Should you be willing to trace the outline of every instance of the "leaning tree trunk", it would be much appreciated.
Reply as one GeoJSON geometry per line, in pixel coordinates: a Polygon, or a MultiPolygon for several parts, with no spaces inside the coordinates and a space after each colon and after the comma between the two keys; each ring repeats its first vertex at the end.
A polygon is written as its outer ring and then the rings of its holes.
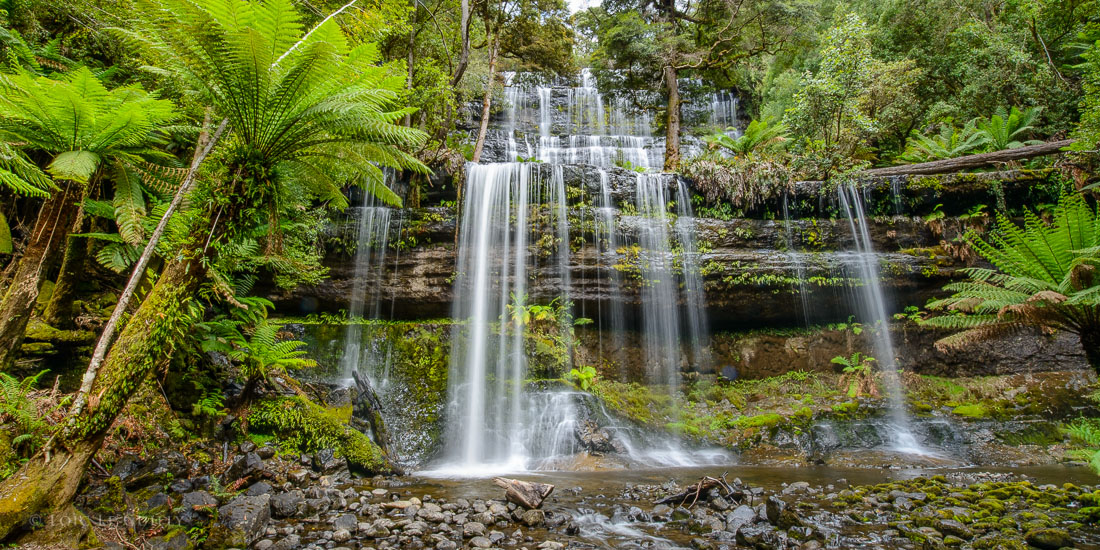
{"type": "Polygon", "coordinates": [[[0,305],[0,371],[8,370],[16,356],[24,338],[24,334],[38,297],[45,274],[55,265],[63,252],[65,239],[80,211],[78,201],[81,195],[81,186],[73,182],[66,182],[63,189],[56,192],[44,202],[40,210],[26,248],[0,305]]]}
{"type": "Polygon", "coordinates": [[[680,146],[681,108],[681,101],[678,86],[676,67],[669,65],[663,68],[665,84],[668,91],[666,121],[666,145],[664,171],[674,171],[678,169],[681,157],[680,146]]]}
{"type": "Polygon", "coordinates": [[[12,476],[0,483],[0,541],[6,540],[25,529],[27,522],[33,518],[51,515],[67,509],[76,493],[85,470],[121,410],[149,373],[170,356],[186,321],[187,304],[197,290],[205,271],[199,253],[189,258],[177,258],[170,263],[149,295],[131,318],[100,369],[93,385],[87,405],[80,413],[66,419],[56,438],[12,476]]]}
{"type": "Polygon", "coordinates": [[[86,272],[86,262],[90,239],[72,236],[73,233],[78,233],[87,225],[82,212],[77,217],[66,240],[66,244],[60,269],[49,301],[42,315],[43,320],[49,325],[59,328],[67,329],[73,327],[75,314],[74,305],[77,285],[77,281],[86,272]]]}
{"type": "MultiPolygon", "coordinates": [[[[489,73],[483,100],[480,128],[471,160],[474,162],[479,162],[486,141],[491,108],[492,92],[495,76],[498,49],[499,45],[499,37],[494,38],[489,47],[489,73]]],[[[516,159],[505,159],[510,162],[516,159]]]]}

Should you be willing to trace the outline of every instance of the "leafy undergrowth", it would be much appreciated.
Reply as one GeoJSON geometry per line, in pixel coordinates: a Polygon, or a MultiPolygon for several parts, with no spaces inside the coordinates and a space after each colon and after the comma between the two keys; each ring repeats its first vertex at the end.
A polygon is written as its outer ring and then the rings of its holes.
{"type": "Polygon", "coordinates": [[[664,388],[598,380],[593,383],[593,391],[619,413],[648,426],[664,428],[698,440],[734,448],[747,446],[759,440],[762,435],[780,428],[794,428],[807,425],[816,417],[850,417],[860,409],[860,403],[838,389],[838,378],[832,374],[792,371],[780,376],[755,380],[739,380],[731,383],[717,382],[712,379],[698,380],[685,388],[682,396],[673,399],[664,388]]]}
{"type": "Polygon", "coordinates": [[[1092,405],[1085,396],[1091,381],[1083,373],[1067,372],[1046,372],[1011,375],[953,378],[907,374],[903,377],[911,410],[918,414],[944,413],[971,420],[992,419],[1007,419],[1040,415],[1049,418],[1067,418],[1083,407],[1092,405]]]}
{"type": "MultiPolygon", "coordinates": [[[[885,391],[851,393],[842,374],[792,371],[782,375],[761,379],[720,382],[711,377],[698,379],[684,387],[681,395],[673,399],[664,387],[608,381],[598,378],[592,382],[592,391],[620,414],[646,426],[665,429],[699,441],[740,449],[752,447],[782,429],[797,433],[819,420],[847,420],[874,414],[885,406],[885,391]]],[[[1023,418],[1069,419],[1084,403],[1081,386],[1092,382],[1082,373],[1051,372],[1030,374],[949,379],[905,373],[902,377],[911,414],[952,416],[960,420],[1008,419],[1023,418]]],[[[1100,424],[1098,420],[1096,447],[1100,450],[1100,424]]],[[[883,379],[879,374],[875,381],[880,387],[883,379]]]]}

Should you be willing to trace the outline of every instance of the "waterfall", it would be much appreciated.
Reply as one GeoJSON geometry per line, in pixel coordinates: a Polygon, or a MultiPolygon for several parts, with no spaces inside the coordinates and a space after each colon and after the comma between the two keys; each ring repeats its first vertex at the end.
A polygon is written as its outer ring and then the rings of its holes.
{"type": "Polygon", "coordinates": [[[619,211],[611,197],[609,173],[601,168],[598,172],[600,193],[597,209],[596,231],[594,236],[598,253],[596,261],[605,284],[609,284],[607,312],[604,312],[602,300],[599,313],[604,330],[600,331],[600,346],[601,359],[608,345],[612,351],[612,359],[620,364],[621,372],[623,359],[622,350],[625,344],[624,336],[626,327],[622,293],[623,278],[619,270],[614,267],[618,261],[621,242],[618,229],[619,211]],[[603,342],[604,332],[610,332],[610,343],[603,342]]]}
{"type": "Polygon", "coordinates": [[[806,283],[806,271],[801,252],[796,249],[794,241],[793,226],[788,205],[788,195],[784,194],[782,201],[782,207],[784,234],[784,238],[788,259],[793,267],[797,278],[796,284],[803,315],[803,322],[806,326],[810,326],[810,314],[808,290],[806,283]]]}
{"type": "Polygon", "coordinates": [[[640,286],[639,336],[645,343],[647,380],[676,396],[683,367],[704,362],[709,335],[690,196],[687,186],[668,174],[648,173],[657,153],[648,118],[627,111],[625,105],[602,98],[590,73],[583,71],[578,87],[552,86],[523,87],[508,74],[504,91],[509,102],[499,127],[506,134],[495,149],[509,156],[517,154],[519,136],[537,135],[532,156],[540,162],[508,162],[467,165],[458,239],[458,257],[454,288],[452,343],[444,449],[434,474],[466,476],[535,469],[574,469],[589,456],[582,435],[594,425],[615,440],[615,453],[635,463],[650,465],[683,465],[723,459],[724,455],[683,451],[676,439],[661,435],[642,435],[606,413],[591,394],[570,389],[559,383],[527,380],[564,375],[572,363],[571,327],[560,326],[560,344],[566,349],[562,372],[530,374],[529,369],[546,365],[532,361],[530,348],[540,335],[512,316],[557,299],[562,319],[571,318],[571,235],[563,164],[588,164],[599,181],[586,181],[578,191],[599,195],[572,197],[581,207],[573,211],[594,240],[598,284],[611,286],[599,312],[601,326],[610,329],[612,350],[621,350],[628,325],[622,288],[625,277],[617,267],[635,260],[619,254],[622,247],[636,248],[640,286]],[[613,198],[612,174],[620,187],[633,178],[635,216],[623,216],[613,198]],[[611,171],[613,165],[627,162],[640,172],[611,171]],[[630,237],[619,232],[621,223],[634,230],[630,237]]]}
{"type": "Polygon", "coordinates": [[[651,135],[652,118],[647,114],[634,111],[625,101],[605,98],[598,92],[595,79],[588,69],[582,69],[579,86],[530,86],[516,81],[514,73],[505,75],[504,95],[507,101],[501,131],[504,135],[503,158],[486,155],[485,160],[512,162],[516,160],[517,153],[550,164],[586,164],[607,168],[617,164],[646,169],[658,167],[664,140],[657,140],[651,135]],[[523,135],[525,141],[528,132],[538,136],[534,147],[527,146],[525,155],[518,147],[517,135],[523,135]]]}
{"type": "Polygon", "coordinates": [[[376,291],[381,285],[389,239],[392,209],[376,205],[376,200],[372,194],[364,191],[362,206],[357,209],[356,248],[354,266],[354,276],[349,305],[349,322],[346,328],[345,347],[341,362],[342,385],[353,385],[352,372],[378,363],[379,359],[372,343],[373,339],[363,334],[364,327],[356,321],[363,319],[377,319],[380,314],[380,297],[376,291]]]}
{"type": "Polygon", "coordinates": [[[701,255],[697,248],[695,220],[691,204],[691,196],[684,179],[677,178],[677,191],[676,200],[677,208],[676,231],[681,247],[681,266],[683,281],[684,302],[687,316],[687,339],[692,352],[691,357],[693,365],[705,365],[710,363],[707,345],[710,335],[709,325],[705,311],[705,297],[701,271],[701,255]]]}
{"type": "Polygon", "coordinates": [[[568,284],[568,226],[565,217],[565,196],[560,167],[548,167],[535,163],[468,164],[461,225],[453,317],[461,322],[453,328],[448,410],[451,420],[445,442],[448,463],[463,468],[487,468],[524,469],[539,441],[521,435],[528,433],[528,419],[533,417],[523,388],[527,368],[523,324],[510,322],[514,309],[526,307],[530,264],[539,258],[529,253],[529,237],[549,231],[555,236],[555,267],[564,284],[568,284]],[[542,228],[541,216],[530,217],[544,199],[549,205],[553,224],[542,228]]]}
{"type": "Polygon", "coordinates": [[[666,210],[667,205],[665,179],[660,174],[638,174],[636,188],[636,207],[640,216],[638,232],[640,249],[638,259],[641,276],[641,295],[643,326],[643,337],[646,353],[646,371],[650,383],[667,385],[669,393],[674,393],[678,387],[681,364],[679,295],[673,268],[673,255],[669,231],[669,221],[666,210]]]}
{"type": "Polygon", "coordinates": [[[886,388],[888,402],[895,435],[894,450],[911,453],[923,453],[911,430],[901,386],[889,324],[884,294],[880,280],[878,258],[874,251],[860,192],[854,184],[840,186],[838,192],[841,205],[847,217],[855,243],[857,268],[861,280],[860,295],[861,316],[865,321],[875,324],[872,328],[875,357],[881,369],[886,388]]]}

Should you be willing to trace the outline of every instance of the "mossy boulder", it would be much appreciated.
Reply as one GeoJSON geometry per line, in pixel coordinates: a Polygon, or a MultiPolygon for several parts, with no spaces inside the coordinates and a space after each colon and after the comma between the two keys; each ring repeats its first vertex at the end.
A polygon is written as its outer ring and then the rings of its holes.
{"type": "Polygon", "coordinates": [[[248,417],[250,429],[279,437],[285,449],[301,452],[315,452],[325,449],[334,449],[337,455],[346,459],[351,470],[366,475],[392,473],[393,469],[388,459],[379,447],[364,434],[348,426],[343,409],[326,409],[301,396],[292,396],[265,400],[255,405],[248,417]]]}
{"type": "Polygon", "coordinates": [[[1056,550],[1067,547],[1072,547],[1074,543],[1072,538],[1068,532],[1062,529],[1046,528],[1041,529],[1035,529],[1027,532],[1024,538],[1028,544],[1042,550],[1056,550]]]}

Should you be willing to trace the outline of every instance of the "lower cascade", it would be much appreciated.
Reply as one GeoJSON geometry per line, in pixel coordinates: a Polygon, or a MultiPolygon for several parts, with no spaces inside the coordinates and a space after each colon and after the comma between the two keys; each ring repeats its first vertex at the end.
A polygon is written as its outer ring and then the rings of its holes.
{"type": "MultiPolygon", "coordinates": [[[[592,394],[576,391],[557,379],[577,366],[572,357],[573,323],[578,323],[570,295],[570,198],[566,196],[562,166],[537,163],[468,164],[458,245],[458,268],[455,280],[454,324],[443,455],[436,474],[475,475],[505,471],[583,468],[580,454],[613,454],[625,462],[650,465],[686,465],[715,459],[723,453],[685,451],[673,437],[649,434],[611,415],[592,394]],[[558,347],[546,354],[547,338],[558,347]]],[[[675,396],[682,367],[703,359],[702,343],[707,337],[687,193],[664,174],[637,174],[634,200],[638,215],[624,216],[611,205],[600,208],[598,223],[610,243],[622,243],[620,223],[635,235],[642,290],[638,329],[645,341],[644,380],[675,396]],[[679,200],[681,214],[673,225],[665,206],[674,195],[679,200]]],[[[600,170],[593,194],[598,202],[609,204],[606,173],[600,170]]],[[[621,314],[610,315],[613,341],[623,322],[621,314]]],[[[604,249],[608,256],[620,253],[614,249],[604,249]]]]}

